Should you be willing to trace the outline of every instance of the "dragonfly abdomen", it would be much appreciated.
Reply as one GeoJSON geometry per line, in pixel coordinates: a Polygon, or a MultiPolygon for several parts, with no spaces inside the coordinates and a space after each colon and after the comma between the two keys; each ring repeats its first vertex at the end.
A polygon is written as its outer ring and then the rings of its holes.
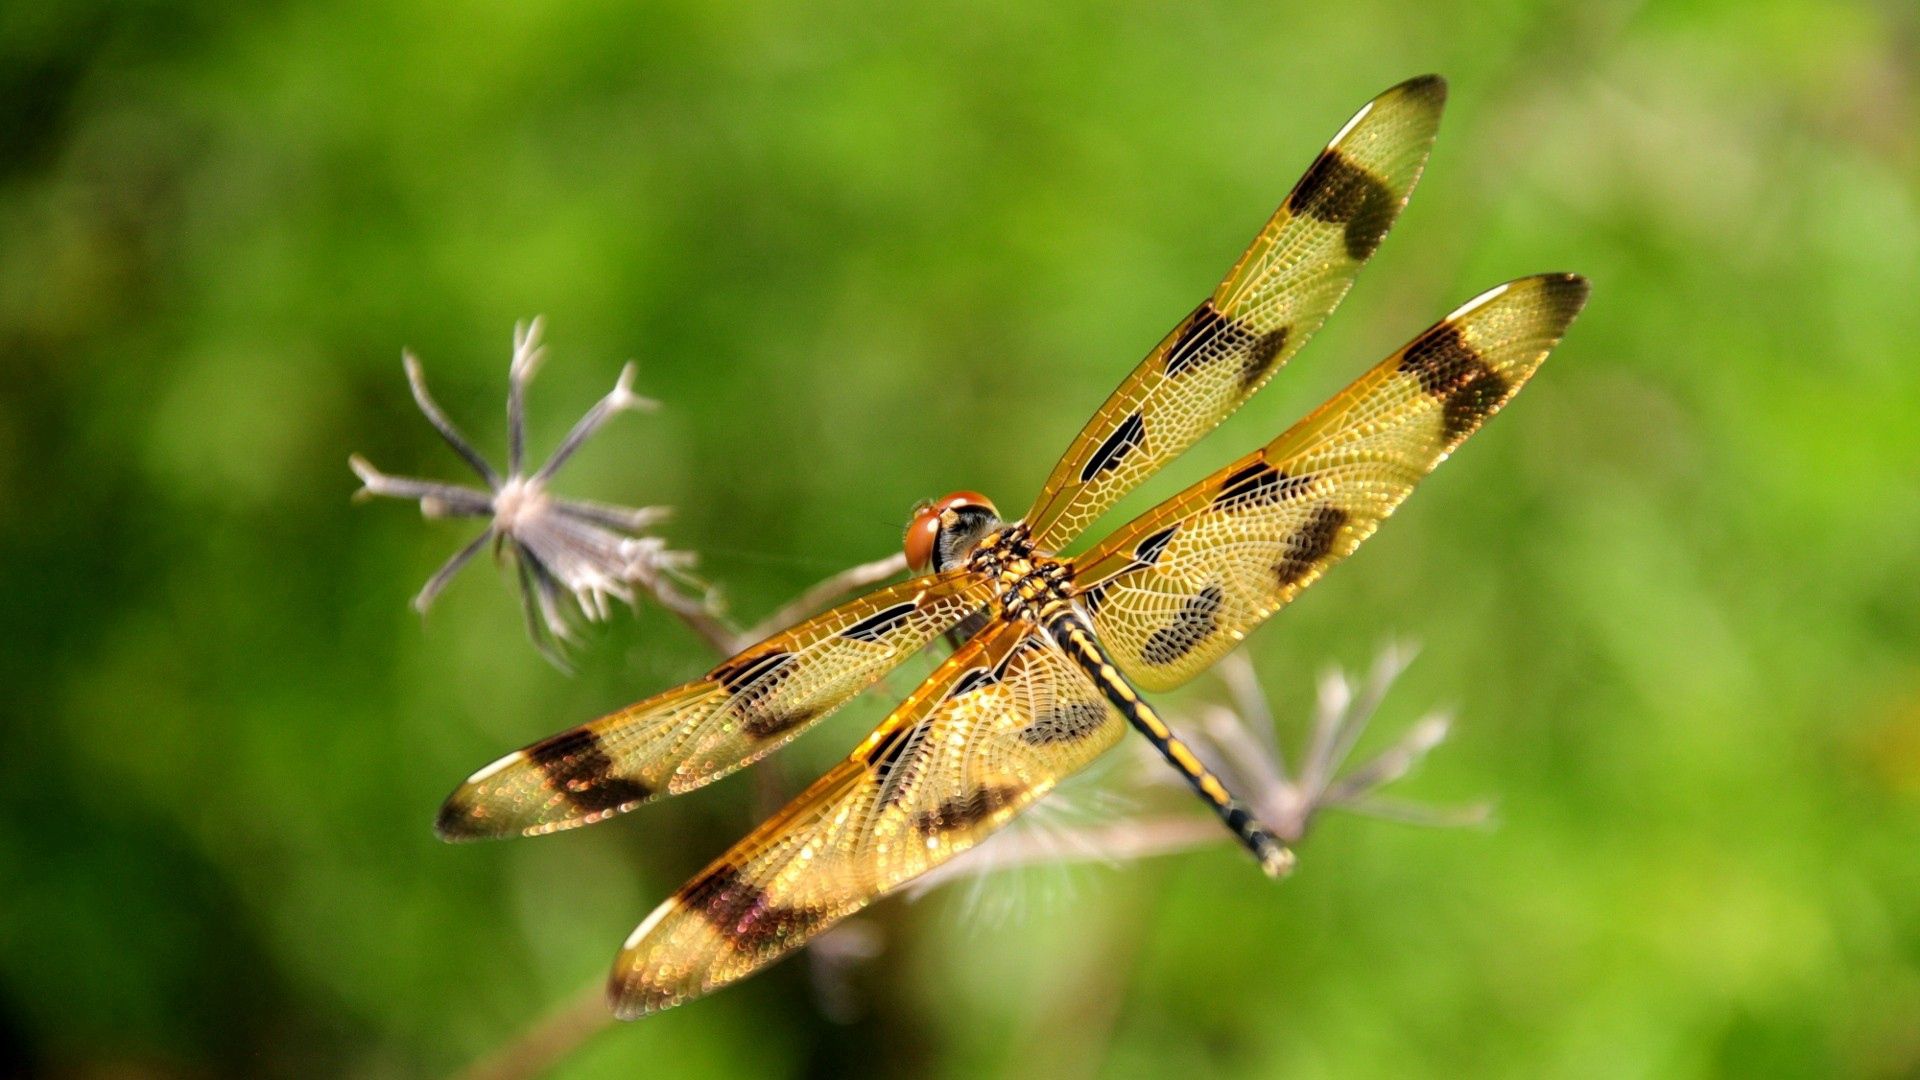
{"type": "Polygon", "coordinates": [[[1258,821],[1254,814],[1198,759],[1121,674],[1080,615],[1065,601],[1042,612],[1042,620],[1053,639],[1085,672],[1111,704],[1130,722],[1188,782],[1259,862],[1269,877],[1281,877],[1291,870],[1295,860],[1292,852],[1258,821]]]}

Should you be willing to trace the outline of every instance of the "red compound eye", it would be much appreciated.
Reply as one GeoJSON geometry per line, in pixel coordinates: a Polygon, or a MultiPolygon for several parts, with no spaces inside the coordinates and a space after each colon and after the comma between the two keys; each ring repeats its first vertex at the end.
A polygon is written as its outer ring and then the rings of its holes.
{"type": "Polygon", "coordinates": [[[951,509],[966,506],[978,506],[995,513],[993,505],[983,494],[970,491],[959,491],[918,507],[906,531],[904,545],[909,566],[916,572],[925,572],[931,567],[944,516],[951,509]]]}
{"type": "Polygon", "coordinates": [[[939,526],[939,513],[934,508],[934,504],[922,504],[915,512],[905,534],[904,547],[909,567],[917,573],[924,573],[930,566],[939,526]]]}

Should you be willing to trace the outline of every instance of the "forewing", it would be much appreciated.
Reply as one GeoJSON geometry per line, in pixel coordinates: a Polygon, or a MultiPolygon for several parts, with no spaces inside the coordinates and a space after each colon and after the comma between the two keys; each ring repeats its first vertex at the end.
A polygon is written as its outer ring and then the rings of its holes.
{"type": "Polygon", "coordinates": [[[1212,664],[1257,625],[1357,547],[1431,470],[1518,390],[1554,346],[1586,300],[1588,284],[1576,275],[1548,275],[1515,280],[1478,297],[1426,331],[1264,448],[1230,465],[1132,523],[1077,561],[1073,580],[1102,642],[1133,681],[1147,690],[1171,689],[1212,664]]]}
{"type": "Polygon", "coordinates": [[[1364,106],[1323,151],[1218,288],[1141,362],[1089,422],[1053,471],[1027,519],[1039,548],[1058,551],[1130,490],[1230,415],[1305,343],[1337,305],[1401,211],[1427,160],[1445,100],[1445,82],[1427,75],[1395,86],[1364,106]]]}
{"type": "Polygon", "coordinates": [[[454,840],[549,832],[599,821],[658,797],[692,790],[761,758],[817,722],[959,620],[990,602],[990,591],[967,573],[957,571],[885,587],[769,638],[716,667],[703,678],[509,754],[474,774],[446,800],[437,823],[441,837],[454,840]]]}
{"type": "Polygon", "coordinates": [[[608,990],[617,1014],[631,1018],[697,997],[770,964],[886,892],[969,849],[1114,743],[1125,727],[1084,674],[1050,641],[1018,623],[992,624],[945,663],[841,764],[695,878],[639,926],[617,960],[608,990]]]}

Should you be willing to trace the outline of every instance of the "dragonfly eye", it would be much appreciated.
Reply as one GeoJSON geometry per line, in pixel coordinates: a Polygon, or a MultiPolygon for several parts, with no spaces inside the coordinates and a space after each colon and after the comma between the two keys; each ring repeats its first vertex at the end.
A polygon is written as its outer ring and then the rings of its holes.
{"type": "Polygon", "coordinates": [[[963,559],[977,541],[1000,522],[993,502],[977,492],[961,491],[917,506],[904,538],[904,548],[910,567],[917,572],[946,569],[963,559]]]}

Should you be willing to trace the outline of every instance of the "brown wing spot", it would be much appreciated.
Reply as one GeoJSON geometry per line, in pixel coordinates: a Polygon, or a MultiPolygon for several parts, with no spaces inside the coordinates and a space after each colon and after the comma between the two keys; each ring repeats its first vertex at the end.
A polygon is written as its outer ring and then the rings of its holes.
{"type": "Polygon", "coordinates": [[[1231,325],[1208,299],[1191,313],[1176,332],[1175,340],[1166,353],[1165,372],[1169,378],[1177,377],[1187,371],[1211,361],[1217,357],[1216,345],[1223,325],[1231,325]]]}
{"type": "Polygon", "coordinates": [[[1079,596],[1087,615],[1090,619],[1096,617],[1106,598],[1108,584],[1104,582],[1083,591],[1079,596]]]}
{"type": "Polygon", "coordinates": [[[1406,348],[1397,367],[1398,371],[1416,376],[1425,392],[1437,397],[1445,397],[1477,374],[1489,370],[1477,351],[1466,340],[1457,326],[1448,323],[1434,327],[1406,348]]]}
{"type": "Polygon", "coordinates": [[[1262,458],[1249,463],[1229,476],[1211,505],[1212,510],[1231,512],[1275,505],[1306,490],[1308,483],[1305,479],[1285,474],[1262,458]]]}
{"type": "Polygon", "coordinates": [[[744,731],[755,738],[764,739],[775,737],[807,723],[816,715],[811,709],[775,709],[762,706],[743,705],[737,710],[741,718],[744,731]]]}
{"type": "Polygon", "coordinates": [[[1349,257],[1357,262],[1372,256],[1390,225],[1397,209],[1397,200],[1387,185],[1361,167],[1351,162],[1336,149],[1328,148],[1318,158],[1293,191],[1288,202],[1289,209],[1295,213],[1345,227],[1344,241],[1349,257]]]}
{"type": "Polygon", "coordinates": [[[1260,334],[1245,323],[1223,315],[1208,299],[1182,323],[1166,353],[1164,370],[1168,378],[1175,378],[1191,370],[1209,365],[1231,356],[1239,356],[1241,386],[1245,389],[1257,383],[1268,374],[1289,338],[1289,328],[1284,326],[1260,334]]]}
{"type": "Polygon", "coordinates": [[[502,831],[488,821],[484,811],[472,801],[471,797],[464,791],[457,791],[444,802],[436,818],[435,827],[436,835],[445,841],[454,842],[499,836],[502,831]]]}
{"type": "Polygon", "coordinates": [[[755,955],[784,952],[792,939],[808,937],[824,920],[824,913],[810,908],[775,904],[763,889],[742,878],[739,868],[724,863],[685,887],[679,895],[679,903],[703,916],[736,951],[755,955]]]}
{"type": "Polygon", "coordinates": [[[1126,456],[1141,445],[1145,436],[1145,425],[1140,413],[1136,411],[1124,419],[1103,441],[1086,463],[1080,477],[1080,483],[1088,483],[1101,474],[1117,467],[1126,456]]]}
{"type": "Polygon", "coordinates": [[[1219,612],[1224,605],[1224,592],[1219,586],[1211,585],[1185,600],[1170,624],[1154,631],[1142,645],[1142,657],[1147,663],[1162,666],[1173,663],[1190,653],[1217,629],[1219,612]]]}
{"type": "Polygon", "coordinates": [[[882,807],[892,806],[906,796],[923,772],[932,747],[926,736],[931,727],[927,721],[898,729],[869,754],[867,760],[880,786],[879,803],[882,807]]]}
{"type": "Polygon", "coordinates": [[[893,767],[904,750],[911,734],[918,725],[898,727],[864,756],[867,765],[883,776],[893,767]]]}
{"type": "Polygon", "coordinates": [[[986,667],[975,667],[964,672],[955,682],[946,697],[950,700],[961,697],[997,682],[999,678],[994,671],[986,667]]]}
{"type": "Polygon", "coordinates": [[[914,826],[921,834],[930,836],[937,833],[965,829],[986,820],[1002,809],[1012,804],[1017,796],[1017,789],[994,785],[981,785],[965,796],[957,796],[944,800],[932,809],[919,812],[914,818],[914,826]]]}
{"type": "Polygon", "coordinates": [[[1436,109],[1445,103],[1447,96],[1447,83],[1443,77],[1432,73],[1408,79],[1392,88],[1387,92],[1419,99],[1436,109]]]}
{"type": "Polygon", "coordinates": [[[1571,322],[1584,306],[1589,296],[1590,287],[1586,279],[1574,274],[1556,274],[1542,277],[1540,287],[1546,303],[1556,323],[1563,326],[1571,322]]]}
{"type": "Polygon", "coordinates": [[[1249,388],[1258,383],[1271,371],[1278,356],[1284,349],[1290,336],[1290,327],[1280,326],[1262,335],[1251,344],[1242,360],[1240,379],[1243,389],[1249,388]]]}
{"type": "Polygon", "coordinates": [[[1334,506],[1323,506],[1297,531],[1285,541],[1282,555],[1273,569],[1282,587],[1295,585],[1306,577],[1332,550],[1340,531],[1350,518],[1346,511],[1334,506]]]}
{"type": "Polygon", "coordinates": [[[1076,741],[1085,737],[1100,727],[1106,719],[1106,709],[1103,705],[1089,701],[1076,701],[1057,705],[1038,711],[1034,720],[1019,732],[1020,738],[1029,745],[1042,746],[1076,741]]]}
{"type": "Polygon", "coordinates": [[[840,637],[870,643],[876,643],[898,628],[918,610],[917,603],[905,602],[885,609],[841,631],[840,637]]]}
{"type": "Polygon", "coordinates": [[[1442,410],[1443,434],[1450,441],[1455,441],[1469,433],[1487,416],[1503,403],[1511,391],[1510,382],[1489,367],[1456,326],[1445,324],[1433,329],[1407,348],[1398,366],[1398,370],[1415,376],[1426,393],[1444,399],[1442,410]]]}
{"type": "Polygon", "coordinates": [[[1443,406],[1443,430],[1446,439],[1450,442],[1463,438],[1477,428],[1484,419],[1503,404],[1510,392],[1510,385],[1504,377],[1490,369],[1482,368],[1449,394],[1443,406]]]}
{"type": "Polygon", "coordinates": [[[1179,526],[1175,525],[1158,531],[1145,538],[1135,547],[1135,559],[1146,566],[1154,564],[1173,537],[1179,526]]]}
{"type": "Polygon", "coordinates": [[[731,708],[740,719],[745,732],[755,738],[764,739],[780,735],[811,720],[814,714],[810,709],[783,709],[772,707],[772,701],[795,658],[794,654],[781,650],[773,650],[762,654],[738,657],[715,669],[710,676],[733,696],[731,708]]]}
{"type": "Polygon", "coordinates": [[[596,733],[583,727],[555,735],[528,748],[526,755],[543,773],[553,789],[560,792],[577,808],[588,813],[608,812],[646,799],[653,793],[648,786],[635,779],[614,774],[614,762],[605,752],[596,733]]]}
{"type": "Polygon", "coordinates": [[[763,653],[739,656],[717,667],[710,673],[710,677],[721,684],[729,693],[737,695],[752,689],[759,680],[771,676],[777,677],[778,672],[794,661],[793,654],[782,650],[774,650],[763,653]]]}

